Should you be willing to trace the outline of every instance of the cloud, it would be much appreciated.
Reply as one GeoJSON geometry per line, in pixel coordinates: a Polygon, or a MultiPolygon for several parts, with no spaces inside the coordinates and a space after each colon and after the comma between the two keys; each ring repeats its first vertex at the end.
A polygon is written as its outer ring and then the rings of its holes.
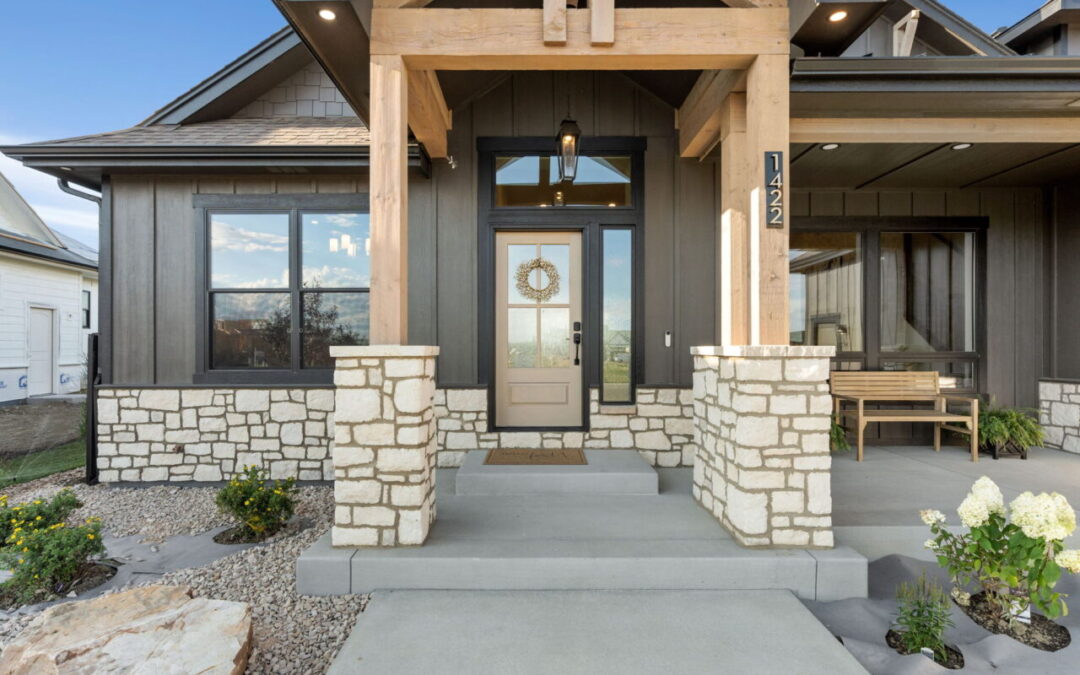
{"type": "Polygon", "coordinates": [[[246,229],[215,219],[212,224],[212,246],[215,251],[225,250],[249,253],[259,251],[288,252],[289,236],[246,229]]]}
{"type": "MultiPolygon", "coordinates": [[[[20,163],[0,154],[0,170],[50,228],[74,238],[94,248],[98,249],[98,206],[92,202],[63,193],[59,188],[55,178],[35,170],[27,168],[20,163]]],[[[32,140],[0,132],[0,145],[15,145],[32,140]]]]}

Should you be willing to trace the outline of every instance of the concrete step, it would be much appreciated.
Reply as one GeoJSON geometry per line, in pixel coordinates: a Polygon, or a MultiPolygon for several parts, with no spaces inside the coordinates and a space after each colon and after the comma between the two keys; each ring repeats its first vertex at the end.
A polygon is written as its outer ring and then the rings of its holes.
{"type": "Polygon", "coordinates": [[[462,467],[457,471],[456,494],[466,496],[597,494],[656,495],[659,490],[658,474],[636,450],[585,450],[587,465],[485,465],[486,450],[468,452],[462,467]]]}
{"type": "Polygon", "coordinates": [[[387,675],[423,673],[467,673],[471,675],[537,675],[553,673],[568,675],[652,675],[656,673],[753,673],[757,675],[788,675],[792,673],[866,674],[857,661],[797,599],[787,592],[700,592],[672,591],[602,592],[573,591],[511,592],[400,591],[374,594],[327,673],[335,675],[361,672],[387,675]]]}

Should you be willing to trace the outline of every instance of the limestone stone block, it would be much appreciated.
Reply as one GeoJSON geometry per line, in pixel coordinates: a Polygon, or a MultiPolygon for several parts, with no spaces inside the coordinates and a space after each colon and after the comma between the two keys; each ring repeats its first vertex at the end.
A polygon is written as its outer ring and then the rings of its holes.
{"type": "Polygon", "coordinates": [[[150,419],[149,411],[138,409],[122,409],[120,412],[120,422],[124,424],[134,424],[134,425],[147,423],[150,419]]]}
{"type": "Polygon", "coordinates": [[[1060,402],[1053,402],[1050,406],[1050,424],[1074,429],[1080,426],[1080,405],[1060,402]]]}
{"type": "Polygon", "coordinates": [[[775,545],[782,546],[807,546],[810,542],[810,533],[802,530],[778,529],[773,532],[772,540],[775,545]]]}
{"type": "Polygon", "coordinates": [[[668,450],[672,448],[670,439],[666,434],[660,431],[649,431],[635,434],[635,445],[641,449],[648,450],[668,450]]]}
{"type": "Polygon", "coordinates": [[[383,506],[358,506],[352,508],[352,522],[354,525],[378,527],[381,526],[391,526],[395,524],[396,516],[397,512],[391,508],[383,506]]]}
{"type": "Polygon", "coordinates": [[[808,409],[807,398],[801,395],[781,395],[777,394],[769,397],[769,412],[778,415],[801,415],[806,414],[808,409]]]}
{"type": "Polygon", "coordinates": [[[803,359],[796,358],[784,360],[784,375],[786,380],[793,382],[824,382],[828,379],[830,364],[828,359],[803,359]]]}
{"type": "Polygon", "coordinates": [[[805,497],[803,491],[793,490],[779,490],[771,493],[771,499],[772,511],[775,513],[803,513],[805,505],[805,497]]]}
{"type": "Polygon", "coordinates": [[[736,444],[752,447],[767,447],[776,445],[779,439],[779,423],[775,417],[753,417],[744,415],[739,417],[736,422],[734,440],[736,444]]]}
{"type": "Polygon", "coordinates": [[[353,388],[366,386],[368,383],[366,369],[345,369],[337,368],[334,373],[334,384],[339,387],[348,387],[353,388]]]}
{"type": "Polygon", "coordinates": [[[539,446],[541,442],[541,438],[539,433],[529,432],[511,432],[509,433],[501,433],[499,439],[502,447],[509,448],[535,448],[539,446]]]}
{"type": "Polygon", "coordinates": [[[211,405],[214,393],[212,389],[207,389],[199,388],[197,389],[187,389],[181,390],[181,401],[182,407],[187,408],[199,407],[211,405]]]}
{"type": "Polygon", "coordinates": [[[147,423],[136,426],[137,438],[141,441],[163,441],[165,437],[165,430],[163,424],[152,424],[147,423]]]}
{"type": "Polygon", "coordinates": [[[373,423],[358,424],[353,426],[353,441],[357,444],[364,446],[386,446],[395,444],[395,427],[393,423],[383,422],[373,423]]]}
{"type": "Polygon", "coordinates": [[[378,390],[372,389],[338,389],[335,402],[335,422],[360,423],[378,419],[382,416],[382,398],[378,390]]]}
{"type": "Polygon", "coordinates": [[[313,389],[306,392],[306,404],[309,410],[313,411],[330,412],[334,411],[335,397],[335,392],[331,389],[313,389]]]}
{"type": "Polygon", "coordinates": [[[808,500],[808,510],[814,514],[831,514],[832,509],[831,488],[831,477],[829,473],[823,472],[814,473],[808,474],[806,479],[808,500]]]}
{"type": "Polygon", "coordinates": [[[261,389],[239,389],[235,392],[234,407],[237,412],[262,412],[270,410],[270,391],[261,389]]]}
{"type": "Polygon", "coordinates": [[[430,380],[419,378],[411,378],[398,381],[394,388],[394,405],[399,413],[420,413],[427,409],[431,406],[433,391],[430,380]]]}
{"type": "Polygon", "coordinates": [[[204,481],[208,482],[215,481],[221,481],[223,478],[220,468],[216,465],[206,465],[202,464],[195,467],[193,478],[196,481],[204,481]]]}
{"type": "Polygon", "coordinates": [[[725,510],[725,515],[732,525],[742,532],[750,535],[766,533],[768,529],[767,514],[768,495],[764,493],[751,493],[732,487],[727,492],[728,499],[725,510]]]}
{"type": "Polygon", "coordinates": [[[414,359],[388,359],[384,365],[384,371],[386,376],[392,378],[400,378],[419,377],[425,375],[425,359],[416,358],[414,359]]]}
{"type": "Polygon", "coordinates": [[[430,524],[430,510],[428,506],[424,506],[419,509],[408,509],[399,511],[397,529],[397,542],[403,545],[419,545],[425,541],[430,524]]]}
{"type": "Polygon", "coordinates": [[[178,390],[162,389],[145,389],[139,392],[139,407],[147,410],[178,411],[180,398],[178,390]]]}
{"type": "Polygon", "coordinates": [[[290,402],[275,402],[271,403],[270,412],[270,418],[276,422],[301,421],[307,419],[307,410],[305,405],[299,403],[288,401],[290,402]]]}
{"type": "Polygon", "coordinates": [[[200,432],[225,432],[227,429],[227,425],[223,417],[200,417],[198,427],[200,432]]]}
{"type": "Polygon", "coordinates": [[[99,423],[110,424],[119,423],[119,405],[116,399],[99,397],[96,402],[97,406],[97,419],[99,423]]]}
{"type": "Polygon", "coordinates": [[[340,527],[336,526],[332,528],[331,540],[334,547],[351,547],[374,546],[378,545],[379,541],[379,529],[368,527],[363,528],[359,527],[340,527]]]}
{"type": "Polygon", "coordinates": [[[428,465],[424,450],[407,448],[383,448],[378,451],[376,459],[376,467],[378,471],[395,472],[420,471],[428,465]]]}
{"type": "Polygon", "coordinates": [[[738,360],[735,364],[736,377],[742,381],[779,381],[782,377],[782,370],[781,361],[772,359],[760,359],[751,358],[738,360]]]}

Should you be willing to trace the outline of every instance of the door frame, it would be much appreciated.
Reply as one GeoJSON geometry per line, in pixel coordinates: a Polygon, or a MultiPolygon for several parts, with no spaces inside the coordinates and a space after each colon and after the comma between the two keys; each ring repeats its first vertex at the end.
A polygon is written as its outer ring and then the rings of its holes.
{"type": "Polygon", "coordinates": [[[477,141],[478,158],[477,305],[477,343],[478,385],[487,389],[489,431],[588,431],[590,427],[590,389],[599,386],[601,377],[602,229],[606,227],[629,229],[633,234],[633,355],[631,361],[631,401],[623,405],[633,405],[637,385],[643,370],[644,267],[645,161],[646,139],[642,137],[586,137],[581,140],[581,155],[626,155],[631,157],[631,207],[494,208],[495,155],[527,155],[554,151],[554,137],[479,137],[477,141]],[[584,335],[582,349],[582,425],[578,427],[501,427],[496,425],[495,328],[495,257],[496,233],[503,231],[580,231],[582,235],[582,321],[584,335]]]}
{"type": "Polygon", "coordinates": [[[26,344],[27,398],[31,398],[30,389],[30,378],[32,331],[32,320],[33,310],[49,311],[51,315],[51,343],[50,347],[51,363],[49,378],[49,392],[42,395],[52,395],[58,393],[59,365],[60,319],[58,306],[34,301],[27,301],[26,306],[26,344]]]}

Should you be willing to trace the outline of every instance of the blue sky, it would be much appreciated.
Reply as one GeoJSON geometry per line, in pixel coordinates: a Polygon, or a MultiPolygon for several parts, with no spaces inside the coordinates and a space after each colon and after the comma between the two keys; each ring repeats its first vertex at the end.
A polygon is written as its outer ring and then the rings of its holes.
{"type": "MultiPolygon", "coordinates": [[[[9,2],[4,9],[5,37],[0,42],[0,145],[65,137],[128,127],[135,124],[285,24],[270,0],[184,0],[180,2],[148,2],[144,0],[53,0],[49,3],[9,2]]],[[[62,194],[51,179],[0,156],[0,169],[53,228],[96,246],[96,208],[91,203],[62,194]]],[[[947,0],[948,6],[988,32],[1015,22],[1041,5],[1043,0],[947,0]]]]}

